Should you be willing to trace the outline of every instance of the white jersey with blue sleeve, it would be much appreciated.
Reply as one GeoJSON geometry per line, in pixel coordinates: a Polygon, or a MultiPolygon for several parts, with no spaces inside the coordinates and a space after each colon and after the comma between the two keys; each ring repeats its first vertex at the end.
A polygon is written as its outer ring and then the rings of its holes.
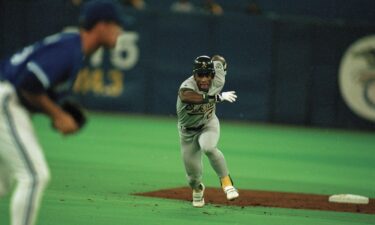
{"type": "Polygon", "coordinates": [[[5,160],[0,160],[0,196],[12,191],[13,185],[17,185],[11,204],[12,224],[34,224],[43,191],[47,185],[50,175],[49,169],[32,123],[30,112],[38,110],[22,98],[21,90],[33,94],[46,94],[54,101],[58,101],[59,94],[67,93],[75,78],[83,60],[81,39],[79,33],[61,33],[46,38],[41,41],[26,47],[0,63],[0,158],[5,160]]]}
{"type": "Polygon", "coordinates": [[[59,97],[70,90],[81,66],[83,62],[84,56],[82,50],[80,34],[76,33],[59,33],[54,35],[47,37],[41,41],[24,48],[7,59],[0,65],[0,71],[2,78],[8,81],[14,86],[17,91],[24,90],[34,94],[41,93],[47,93],[53,100],[57,101],[59,97]]]}

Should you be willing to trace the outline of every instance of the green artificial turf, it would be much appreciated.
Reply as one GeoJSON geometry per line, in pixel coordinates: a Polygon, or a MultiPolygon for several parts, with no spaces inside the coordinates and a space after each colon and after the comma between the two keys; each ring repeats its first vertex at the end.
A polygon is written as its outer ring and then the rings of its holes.
{"type": "MultiPolygon", "coordinates": [[[[193,208],[189,202],[145,197],[131,195],[132,193],[186,186],[185,174],[180,155],[176,118],[154,117],[91,113],[89,122],[82,132],[74,136],[64,137],[52,131],[48,119],[41,116],[34,117],[35,126],[51,170],[52,179],[45,193],[39,215],[37,225],[159,225],[187,224],[191,225],[246,224],[278,225],[285,224],[311,225],[336,224],[375,224],[375,215],[308,210],[299,210],[257,207],[218,207],[214,205],[207,205],[201,209],[193,208]]],[[[239,189],[249,189],[324,194],[349,193],[375,197],[375,133],[356,132],[322,129],[313,129],[227,122],[222,120],[221,138],[219,145],[227,160],[231,175],[239,189]]],[[[218,179],[205,157],[204,180],[206,186],[219,187],[218,179]]],[[[10,195],[0,200],[0,225],[9,225],[8,205],[10,195]]]]}

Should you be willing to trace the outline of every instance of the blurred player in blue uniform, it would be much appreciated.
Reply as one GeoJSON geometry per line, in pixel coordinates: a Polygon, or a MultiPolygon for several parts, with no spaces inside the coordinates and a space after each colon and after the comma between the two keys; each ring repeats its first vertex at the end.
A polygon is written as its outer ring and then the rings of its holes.
{"type": "Polygon", "coordinates": [[[41,41],[24,48],[18,52],[1,62],[0,67],[0,196],[5,195],[14,186],[14,190],[11,201],[11,225],[31,225],[35,223],[37,214],[43,191],[50,178],[49,170],[43,152],[35,134],[30,116],[34,112],[41,112],[49,116],[55,129],[64,135],[76,132],[79,128],[77,123],[70,114],[61,109],[58,103],[62,95],[69,93],[85,57],[89,55],[102,46],[111,48],[115,46],[118,37],[122,31],[123,20],[121,16],[120,7],[117,3],[107,0],[93,0],[83,5],[79,20],[80,24],[80,31],[76,33],[60,33],[47,37],[41,41]]]}

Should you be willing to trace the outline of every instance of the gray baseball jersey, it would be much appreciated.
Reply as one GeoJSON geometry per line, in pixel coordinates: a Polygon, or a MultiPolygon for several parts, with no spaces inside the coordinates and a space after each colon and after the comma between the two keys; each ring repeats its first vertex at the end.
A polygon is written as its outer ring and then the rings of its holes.
{"type": "MultiPolygon", "coordinates": [[[[216,106],[215,102],[212,102],[200,104],[191,104],[183,103],[178,96],[177,103],[178,127],[197,127],[201,125],[205,124],[213,117],[211,116],[215,114],[216,106]]],[[[208,94],[213,96],[220,93],[223,88],[225,81],[226,72],[223,67],[222,63],[219,61],[214,61],[215,77],[209,89],[208,94]]],[[[204,92],[200,91],[195,81],[193,76],[191,76],[181,84],[180,89],[190,89],[198,93],[203,94],[204,92]]]]}

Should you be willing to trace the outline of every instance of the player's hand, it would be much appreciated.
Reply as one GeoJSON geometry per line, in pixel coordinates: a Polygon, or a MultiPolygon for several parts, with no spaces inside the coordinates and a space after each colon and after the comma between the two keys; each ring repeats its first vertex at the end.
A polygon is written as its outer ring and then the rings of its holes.
{"type": "Polygon", "coordinates": [[[60,112],[60,113],[53,118],[53,124],[54,128],[58,130],[60,132],[65,135],[67,134],[71,134],[79,130],[79,126],[78,125],[75,121],[73,117],[69,114],[63,111],[60,112]]]}
{"type": "Polygon", "coordinates": [[[227,101],[231,103],[235,102],[237,98],[237,94],[236,96],[235,91],[230,91],[226,92],[222,92],[222,93],[217,95],[216,97],[216,101],[219,102],[227,101]]]}

